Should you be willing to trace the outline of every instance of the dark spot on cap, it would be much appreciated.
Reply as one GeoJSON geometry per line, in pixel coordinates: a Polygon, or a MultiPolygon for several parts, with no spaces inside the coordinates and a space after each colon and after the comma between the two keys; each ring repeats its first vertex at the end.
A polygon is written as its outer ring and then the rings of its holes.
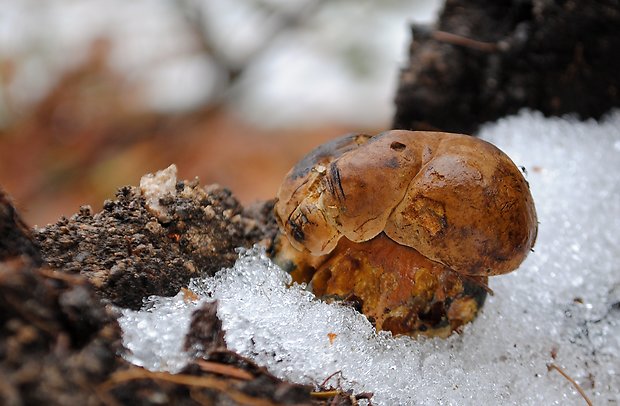
{"type": "Polygon", "coordinates": [[[390,144],[390,147],[392,150],[401,151],[405,149],[406,149],[406,145],[402,143],[395,141],[390,144]]]}
{"type": "Polygon", "coordinates": [[[365,143],[371,138],[371,136],[362,134],[348,134],[321,145],[302,158],[292,170],[292,179],[295,179],[306,176],[317,163],[325,164],[331,161],[345,153],[356,148],[365,143]]]}
{"type": "Polygon", "coordinates": [[[387,161],[385,163],[385,167],[393,169],[398,169],[400,166],[400,164],[397,158],[396,157],[392,157],[387,161]]]}
{"type": "Polygon", "coordinates": [[[301,227],[295,222],[291,220],[288,221],[289,225],[291,228],[291,234],[295,240],[299,242],[303,242],[305,238],[304,232],[303,231],[301,227]]]}

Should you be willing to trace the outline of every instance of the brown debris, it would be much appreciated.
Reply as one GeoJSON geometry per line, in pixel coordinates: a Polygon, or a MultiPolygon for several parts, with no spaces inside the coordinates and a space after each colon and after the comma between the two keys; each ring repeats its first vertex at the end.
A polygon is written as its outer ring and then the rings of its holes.
{"type": "MultiPolygon", "coordinates": [[[[262,405],[266,406],[279,405],[324,405],[328,403],[316,402],[310,395],[311,387],[283,382],[262,370],[256,375],[245,374],[252,379],[240,379],[201,369],[201,363],[193,363],[178,374],[173,374],[165,372],[155,372],[135,367],[119,371],[111,375],[109,379],[97,389],[105,395],[119,401],[118,404],[134,404],[138,401],[142,404],[209,405],[215,404],[234,405],[262,405]]],[[[221,370],[226,368],[226,364],[220,364],[221,370]]],[[[231,353],[231,357],[239,357],[238,355],[231,353]]]]}
{"type": "MultiPolygon", "coordinates": [[[[101,305],[87,280],[83,276],[59,277],[52,271],[36,268],[21,259],[0,262],[0,388],[0,404],[13,406],[26,404],[75,405],[171,404],[190,405],[221,404],[250,405],[327,405],[331,397],[323,402],[312,398],[313,387],[283,382],[249,360],[223,348],[211,352],[209,361],[198,359],[191,363],[180,373],[153,372],[129,365],[117,355],[123,350],[120,343],[121,333],[114,314],[101,305]]],[[[220,330],[205,333],[217,335],[220,330]]]]}
{"type": "Polygon", "coordinates": [[[23,222],[7,196],[0,193],[0,291],[0,404],[7,405],[40,404],[60,405],[71,404],[95,405],[103,404],[96,387],[112,371],[125,362],[117,356],[122,350],[120,328],[116,321],[116,315],[102,305],[87,281],[78,275],[74,276],[39,267],[41,256],[28,228],[23,222]]]}
{"type": "MultiPolygon", "coordinates": [[[[324,404],[320,401],[325,401],[325,404],[332,404],[333,399],[338,399],[341,393],[329,393],[330,388],[321,387],[319,392],[315,392],[312,386],[287,383],[275,377],[264,368],[259,367],[252,361],[226,349],[221,322],[217,316],[217,301],[206,303],[198,310],[193,313],[189,332],[186,338],[184,347],[196,360],[193,364],[185,368],[184,372],[194,373],[198,370],[215,376],[219,378],[227,377],[235,387],[239,391],[256,397],[253,404],[261,404],[261,398],[268,399],[275,402],[302,404],[324,404]],[[323,394],[317,398],[317,393],[323,394]]],[[[350,405],[350,401],[346,403],[338,403],[336,404],[350,405]]]]}
{"type": "Polygon", "coordinates": [[[365,400],[368,406],[373,406],[372,397],[375,395],[371,392],[363,392],[355,394],[351,391],[346,391],[341,388],[340,382],[340,378],[343,372],[339,370],[328,376],[319,386],[319,390],[312,392],[310,395],[317,399],[329,399],[329,406],[344,406],[348,405],[355,406],[359,405],[359,400],[365,400]],[[330,385],[326,385],[331,379],[336,378],[336,386],[330,385]]]}
{"type": "Polygon", "coordinates": [[[559,373],[568,381],[569,381],[582,397],[588,406],[593,406],[593,404],[581,386],[572,378],[560,367],[554,363],[548,363],[547,366],[548,371],[555,370],[559,373]]]}

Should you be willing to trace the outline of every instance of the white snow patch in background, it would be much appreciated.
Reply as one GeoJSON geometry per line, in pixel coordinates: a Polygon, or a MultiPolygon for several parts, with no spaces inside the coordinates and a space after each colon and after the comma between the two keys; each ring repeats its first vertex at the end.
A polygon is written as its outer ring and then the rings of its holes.
{"type": "Polygon", "coordinates": [[[274,127],[281,126],[320,125],[330,121],[373,127],[388,124],[392,115],[391,103],[396,86],[397,72],[406,59],[410,33],[409,22],[430,23],[436,19],[444,0],[395,0],[384,2],[294,0],[194,0],[180,1],[158,0],[93,0],[85,2],[66,0],[21,0],[0,2],[0,62],[7,61],[14,66],[14,77],[4,86],[0,86],[0,127],[15,114],[32,106],[48,93],[64,73],[78,66],[88,58],[90,48],[96,39],[106,39],[110,42],[109,68],[122,79],[135,98],[156,111],[171,113],[199,108],[228,96],[221,92],[228,87],[228,72],[216,60],[244,72],[239,83],[230,89],[229,107],[258,125],[274,127]],[[297,19],[300,23],[284,29],[277,28],[297,19]],[[188,23],[187,17],[200,22],[196,27],[188,23]],[[195,36],[203,28],[205,36],[195,36]],[[207,50],[201,43],[204,39],[208,43],[207,50]]]}
{"type": "Polygon", "coordinates": [[[207,55],[191,55],[186,57],[168,60],[157,65],[143,74],[143,79],[150,84],[144,91],[146,100],[154,110],[171,112],[189,110],[195,106],[208,101],[210,95],[214,93],[214,89],[222,85],[217,82],[222,79],[220,73],[207,55]]]}
{"type": "MultiPolygon", "coordinates": [[[[579,382],[596,405],[620,403],[620,147],[620,111],[599,122],[555,118],[547,119],[538,113],[525,112],[486,126],[481,136],[497,145],[527,170],[541,225],[535,250],[516,273],[490,279],[495,296],[489,297],[478,320],[448,339],[413,339],[376,333],[365,318],[349,308],[322,303],[298,286],[287,288],[291,278],[257,250],[244,251],[234,267],[221,272],[215,277],[194,281],[191,288],[206,300],[217,299],[228,346],[263,365],[276,375],[293,381],[318,384],[335,371],[342,371],[340,383],[344,389],[374,392],[373,404],[457,404],[582,405],[585,401],[557,371],[547,371],[547,364],[553,362],[579,382]],[[328,333],[337,335],[331,344],[328,333]]],[[[178,370],[182,332],[187,330],[189,313],[195,307],[177,298],[151,298],[145,312],[126,311],[120,321],[125,332],[124,344],[133,351],[130,361],[154,369],[175,364],[178,370]],[[157,317],[157,311],[171,317],[157,317]],[[176,331],[174,337],[164,332],[176,331]]]]}
{"type": "Polygon", "coordinates": [[[410,2],[369,3],[359,2],[331,2],[306,23],[306,29],[291,32],[277,38],[269,49],[254,62],[243,79],[243,94],[236,98],[234,107],[245,117],[259,125],[268,126],[315,125],[319,122],[339,122],[371,127],[388,126],[393,114],[393,98],[396,91],[398,77],[395,73],[406,62],[411,22],[430,24],[435,20],[444,1],[426,0],[410,2]]]}

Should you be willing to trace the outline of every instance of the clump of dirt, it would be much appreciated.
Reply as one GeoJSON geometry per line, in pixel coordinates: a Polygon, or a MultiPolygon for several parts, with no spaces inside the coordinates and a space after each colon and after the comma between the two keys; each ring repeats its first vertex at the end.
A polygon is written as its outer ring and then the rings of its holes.
{"type": "Polygon", "coordinates": [[[17,212],[10,199],[0,187],[0,261],[9,258],[17,256],[24,255],[32,260],[35,264],[40,264],[42,261],[38,246],[35,240],[33,239],[31,230],[25,223],[17,212]]]}
{"type": "Polygon", "coordinates": [[[0,192],[0,405],[40,404],[102,404],[97,387],[109,373],[126,363],[116,355],[122,350],[120,328],[112,311],[103,306],[88,282],[84,278],[50,270],[40,266],[41,255],[28,227],[24,223],[7,196],[0,192]]]}
{"type": "Polygon", "coordinates": [[[22,257],[0,262],[0,360],[0,404],[9,405],[34,404],[102,404],[97,387],[112,371],[125,363],[117,355],[121,350],[121,332],[113,313],[102,305],[85,279],[37,267],[27,258],[22,257]]]}
{"type": "Polygon", "coordinates": [[[197,181],[177,181],[174,190],[156,199],[157,211],[146,200],[142,188],[128,186],[120,188],[114,200],[105,201],[102,212],[93,214],[89,207],[82,207],[78,213],[69,218],[62,218],[56,223],[35,231],[35,237],[41,247],[44,261],[51,267],[65,272],[84,275],[102,296],[118,306],[135,309],[141,308],[142,299],[151,295],[173,296],[193,277],[212,275],[223,267],[231,267],[237,257],[235,247],[249,247],[266,237],[267,220],[264,208],[254,208],[258,219],[244,213],[243,208],[229,190],[215,185],[203,189],[197,181]]]}
{"type": "Polygon", "coordinates": [[[204,303],[201,308],[193,313],[188,333],[185,340],[184,347],[185,351],[197,357],[208,357],[212,353],[227,347],[224,338],[225,334],[220,320],[217,316],[217,301],[204,303]]]}

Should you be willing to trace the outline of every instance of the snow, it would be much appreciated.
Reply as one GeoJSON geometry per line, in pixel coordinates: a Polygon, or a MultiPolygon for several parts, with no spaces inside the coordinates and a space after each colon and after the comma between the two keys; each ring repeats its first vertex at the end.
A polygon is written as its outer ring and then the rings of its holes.
{"type": "MultiPolygon", "coordinates": [[[[373,403],[381,405],[404,404],[455,404],[581,405],[585,402],[568,380],[546,365],[557,365],[580,384],[595,405],[620,403],[620,176],[620,110],[599,121],[581,122],[571,118],[544,118],[540,113],[526,111],[484,126],[480,136],[496,144],[526,170],[541,225],[535,250],[516,272],[489,280],[495,296],[489,297],[480,316],[461,333],[446,339],[414,339],[376,332],[364,317],[348,307],[323,303],[299,286],[288,287],[291,279],[258,249],[242,250],[235,267],[221,271],[215,277],[192,281],[191,289],[204,300],[219,300],[218,315],[222,320],[227,346],[265,366],[277,376],[297,382],[318,384],[335,372],[342,371],[328,383],[359,392],[374,392],[373,403]]],[[[185,362],[178,349],[195,303],[187,303],[180,294],[175,298],[150,298],[141,312],[126,311],[120,321],[125,332],[124,345],[133,351],[128,360],[153,369],[178,370],[185,362]]]]}
{"type": "Polygon", "coordinates": [[[190,359],[183,350],[185,336],[189,327],[192,312],[197,309],[197,303],[185,299],[185,293],[181,292],[174,297],[160,297],[146,304],[141,311],[124,310],[124,315],[120,321],[123,328],[125,347],[132,352],[131,361],[135,364],[153,370],[179,371],[190,359]]]}

